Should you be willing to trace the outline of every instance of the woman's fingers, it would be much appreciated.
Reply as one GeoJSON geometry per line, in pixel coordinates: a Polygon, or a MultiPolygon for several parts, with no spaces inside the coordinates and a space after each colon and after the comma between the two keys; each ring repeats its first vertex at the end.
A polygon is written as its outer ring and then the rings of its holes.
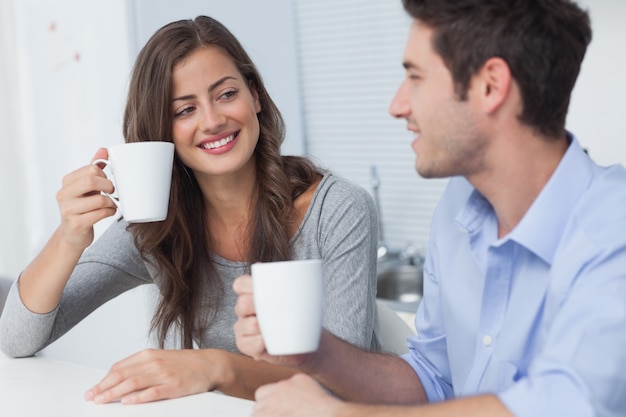
{"type": "MultiPolygon", "coordinates": [[[[91,160],[92,164],[95,160],[100,159],[108,159],[108,150],[105,148],[99,148],[94,155],[91,160]]],[[[99,164],[97,165],[101,168],[103,168],[103,164],[99,164]]]]}
{"type": "Polygon", "coordinates": [[[108,179],[102,169],[94,165],[88,165],[70,173],[65,176],[62,181],[62,187],[57,194],[57,199],[62,201],[102,192],[112,193],[114,189],[113,183],[108,179]]]}
{"type": "Polygon", "coordinates": [[[99,221],[116,213],[117,207],[112,200],[101,192],[110,193],[114,191],[113,185],[100,168],[94,165],[88,165],[68,174],[63,178],[62,187],[56,195],[61,217],[62,237],[71,244],[81,247],[87,247],[93,240],[93,225],[99,221]]]}
{"type": "Polygon", "coordinates": [[[125,404],[140,403],[179,397],[209,390],[215,377],[211,375],[213,368],[209,362],[202,357],[202,352],[190,350],[164,350],[148,349],[131,356],[115,364],[101,382],[85,393],[85,399],[101,404],[116,401],[120,401],[125,404]]]}
{"type": "Polygon", "coordinates": [[[104,403],[114,401],[133,391],[143,389],[150,385],[145,377],[152,372],[146,367],[150,362],[156,359],[155,350],[148,349],[132,355],[114,364],[102,380],[85,394],[86,400],[92,400],[98,403],[104,403]],[[143,379],[137,377],[143,375],[143,379]]]}

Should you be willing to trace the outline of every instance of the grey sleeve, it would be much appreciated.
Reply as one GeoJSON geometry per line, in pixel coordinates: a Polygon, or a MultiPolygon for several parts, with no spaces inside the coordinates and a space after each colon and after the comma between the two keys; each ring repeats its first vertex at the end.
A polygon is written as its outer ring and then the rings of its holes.
{"type": "Polygon", "coordinates": [[[132,239],[132,234],[126,230],[127,223],[120,221],[113,224],[84,252],[66,285],[59,305],[52,312],[45,314],[33,313],[24,306],[19,294],[19,279],[14,283],[7,298],[4,310],[0,318],[0,349],[7,355],[13,357],[24,357],[33,355],[55,341],[101,305],[126,291],[138,286],[152,281],[145,265],[141,259],[132,239]]]}
{"type": "Polygon", "coordinates": [[[373,199],[369,193],[363,189],[342,180],[333,183],[323,197],[322,209],[320,215],[318,244],[324,263],[325,285],[325,299],[324,326],[335,335],[357,346],[367,349],[376,349],[379,345],[374,333],[374,327],[376,311],[376,254],[378,237],[377,212],[373,199]]]}

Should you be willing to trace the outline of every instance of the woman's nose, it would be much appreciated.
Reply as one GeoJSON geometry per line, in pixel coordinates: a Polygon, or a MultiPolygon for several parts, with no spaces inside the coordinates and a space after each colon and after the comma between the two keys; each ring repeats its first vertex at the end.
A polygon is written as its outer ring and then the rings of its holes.
{"type": "Polygon", "coordinates": [[[202,114],[201,123],[202,130],[209,131],[213,131],[218,129],[222,127],[226,122],[226,118],[224,114],[215,106],[207,106],[202,114]]]}

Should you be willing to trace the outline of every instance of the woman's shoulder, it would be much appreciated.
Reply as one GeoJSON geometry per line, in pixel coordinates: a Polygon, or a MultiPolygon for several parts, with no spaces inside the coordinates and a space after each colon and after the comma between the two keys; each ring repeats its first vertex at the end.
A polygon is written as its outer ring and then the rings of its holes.
{"type": "Polygon", "coordinates": [[[313,201],[325,206],[329,205],[362,204],[365,206],[374,208],[374,203],[372,195],[362,186],[338,174],[331,171],[324,171],[322,179],[319,184],[313,201]]]}
{"type": "Polygon", "coordinates": [[[294,236],[294,250],[302,256],[310,256],[322,254],[320,242],[342,241],[355,230],[365,231],[370,230],[375,231],[377,222],[377,210],[372,196],[365,188],[331,171],[322,171],[322,175],[306,214],[294,236]],[[317,252],[306,252],[312,248],[316,248],[317,252]]]}

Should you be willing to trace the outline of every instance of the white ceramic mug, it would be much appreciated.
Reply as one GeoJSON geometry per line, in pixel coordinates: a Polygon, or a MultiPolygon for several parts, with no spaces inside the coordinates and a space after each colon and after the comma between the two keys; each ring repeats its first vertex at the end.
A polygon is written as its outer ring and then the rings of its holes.
{"type": "Polygon", "coordinates": [[[321,259],[260,263],[256,263],[251,266],[253,285],[253,294],[257,317],[267,352],[273,355],[285,355],[305,353],[315,351],[318,347],[322,329],[323,311],[323,276],[321,259]]]}
{"type": "Polygon", "coordinates": [[[105,164],[109,166],[113,177],[117,197],[107,194],[118,207],[126,221],[135,223],[161,221],[167,217],[174,151],[174,144],[170,142],[150,141],[148,142],[135,142],[118,145],[108,148],[108,160],[104,159],[95,160],[92,164],[105,164]]]}

